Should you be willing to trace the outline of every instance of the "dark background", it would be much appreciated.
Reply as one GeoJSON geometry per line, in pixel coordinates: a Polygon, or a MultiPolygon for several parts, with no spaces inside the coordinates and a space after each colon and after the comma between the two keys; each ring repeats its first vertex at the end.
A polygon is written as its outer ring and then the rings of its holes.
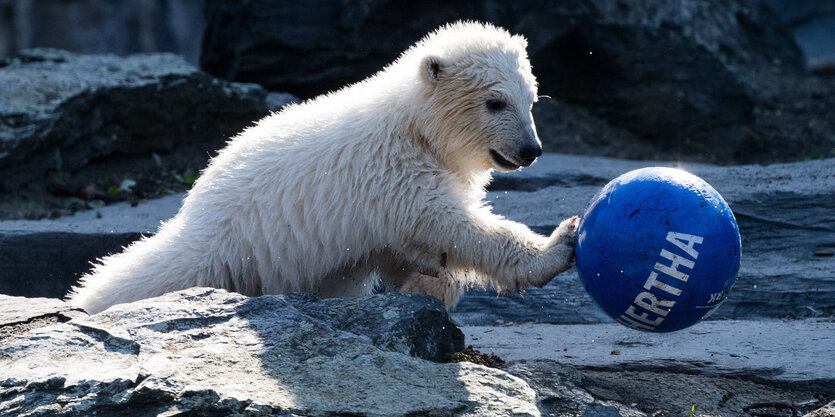
{"type": "Polygon", "coordinates": [[[622,157],[703,161],[723,164],[779,162],[835,156],[835,121],[831,113],[835,56],[835,2],[809,0],[607,1],[526,1],[470,0],[447,1],[321,0],[317,1],[121,0],[0,0],[0,59],[26,47],[51,47],[86,53],[173,52],[215,76],[232,81],[255,82],[273,91],[286,91],[304,99],[359,80],[375,72],[428,31],[458,18],[488,21],[525,35],[530,41],[529,53],[543,93],[555,98],[537,106],[535,116],[547,151],[622,157]]]}

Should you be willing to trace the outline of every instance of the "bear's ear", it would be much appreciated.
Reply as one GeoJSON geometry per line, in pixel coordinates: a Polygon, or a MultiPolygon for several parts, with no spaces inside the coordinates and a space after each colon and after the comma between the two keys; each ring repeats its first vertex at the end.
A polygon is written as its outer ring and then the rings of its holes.
{"type": "Polygon", "coordinates": [[[449,67],[445,61],[440,57],[433,55],[425,56],[421,63],[421,69],[426,80],[431,84],[437,84],[444,76],[449,67]]]}
{"type": "Polygon", "coordinates": [[[524,37],[520,35],[515,35],[511,37],[514,40],[523,48],[521,49],[526,49],[528,45],[527,39],[524,37]]]}

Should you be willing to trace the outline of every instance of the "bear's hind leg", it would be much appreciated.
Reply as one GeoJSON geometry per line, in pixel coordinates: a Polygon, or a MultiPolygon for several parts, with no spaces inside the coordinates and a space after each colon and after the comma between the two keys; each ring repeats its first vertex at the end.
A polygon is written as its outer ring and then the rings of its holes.
{"type": "Polygon", "coordinates": [[[464,286],[464,284],[452,278],[450,274],[446,270],[442,268],[438,276],[426,275],[415,270],[402,267],[393,270],[381,272],[381,280],[386,286],[388,290],[403,293],[419,293],[429,295],[443,301],[448,309],[454,307],[457,303],[464,286]]]}
{"type": "Polygon", "coordinates": [[[342,271],[330,274],[317,285],[313,289],[313,293],[320,297],[326,298],[341,297],[357,297],[372,294],[375,288],[380,281],[379,275],[371,268],[366,266],[362,266],[350,270],[342,271]]]}

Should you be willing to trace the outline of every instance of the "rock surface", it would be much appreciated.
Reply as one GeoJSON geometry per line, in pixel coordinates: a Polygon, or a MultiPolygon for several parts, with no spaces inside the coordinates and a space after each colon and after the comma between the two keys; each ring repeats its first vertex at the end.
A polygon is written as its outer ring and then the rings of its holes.
{"type": "MultiPolygon", "coordinates": [[[[704,69],[711,69],[710,89],[724,85],[737,87],[723,92],[713,91],[707,96],[743,93],[737,82],[724,79],[729,75],[724,62],[771,61],[771,57],[784,61],[786,65],[798,65],[800,57],[790,38],[773,29],[775,20],[753,1],[713,1],[696,3],[655,1],[645,2],[570,1],[544,6],[540,2],[526,1],[509,3],[491,0],[471,0],[450,5],[439,1],[431,7],[416,4],[407,6],[377,0],[364,2],[361,7],[338,1],[318,1],[314,7],[307,4],[277,6],[267,1],[252,1],[242,5],[210,0],[207,4],[207,24],[200,66],[213,74],[226,79],[259,83],[269,88],[310,97],[361,79],[377,71],[428,32],[447,22],[464,19],[488,21],[528,37],[530,54],[545,90],[562,83],[592,77],[602,81],[597,71],[610,71],[609,76],[632,78],[628,71],[654,76],[649,82],[654,83],[661,77],[685,83],[700,81],[687,77],[704,69]],[[670,71],[679,59],[689,67],[670,71]],[[571,78],[559,79],[565,71],[574,71],[571,78]],[[620,62],[609,62],[609,58],[625,58],[620,62]],[[583,41],[572,46],[569,41],[583,41]],[[705,67],[693,70],[692,65],[705,67]]],[[[602,86],[584,94],[595,94],[602,86]]],[[[575,85],[576,93],[585,85],[575,85]]],[[[720,109],[702,109],[713,112],[720,109]]]]}
{"type": "MultiPolygon", "coordinates": [[[[432,345],[430,357],[461,349],[462,335],[447,318],[442,303],[423,295],[380,295],[351,300],[321,300],[302,295],[249,298],[213,289],[193,289],[131,304],[120,305],[99,314],[33,328],[19,334],[0,337],[0,413],[7,415],[82,415],[105,414],[134,415],[171,415],[392,416],[504,416],[508,415],[539,416],[534,391],[521,380],[501,371],[467,363],[440,364],[418,358],[432,345]],[[409,327],[423,330],[403,333],[409,327]]],[[[8,325],[7,313],[0,313],[0,329],[8,325]]],[[[26,300],[35,310],[43,300],[26,300]]],[[[18,313],[10,313],[16,324],[18,313]]],[[[0,307],[11,299],[3,297],[0,307]]]]}
{"type": "Polygon", "coordinates": [[[4,1],[0,2],[4,10],[0,17],[0,60],[18,50],[39,47],[58,48],[81,53],[112,53],[120,55],[143,52],[171,52],[183,55],[191,64],[199,60],[200,38],[204,27],[203,10],[205,5],[203,0],[87,0],[82,2],[54,0],[24,1],[4,1]]]}
{"type": "Polygon", "coordinates": [[[129,203],[118,203],[95,210],[82,211],[73,215],[51,220],[0,221],[0,277],[0,294],[28,297],[44,297],[63,298],[82,273],[90,269],[90,262],[119,250],[142,236],[155,233],[161,222],[175,214],[182,203],[183,195],[179,194],[145,202],[132,207],[129,203]]]}
{"type": "MultiPolygon", "coordinates": [[[[792,386],[775,386],[740,378],[688,372],[681,373],[671,369],[648,371],[615,371],[587,369],[582,370],[551,360],[522,360],[509,363],[507,372],[526,380],[537,393],[543,415],[556,416],[618,417],[637,416],[689,416],[708,417],[718,416],[731,417],[748,417],[752,415],[745,411],[746,407],[777,403],[784,407],[795,407],[800,415],[816,409],[810,416],[828,416],[826,407],[820,408],[832,395],[792,386]]],[[[789,409],[760,406],[751,410],[766,415],[791,415],[789,409]]]]}
{"type": "Polygon", "coordinates": [[[0,310],[0,326],[5,327],[29,323],[40,318],[51,317],[60,317],[62,321],[66,321],[75,316],[79,316],[74,312],[81,312],[81,315],[85,315],[81,309],[75,308],[58,299],[52,298],[34,298],[12,297],[0,294],[0,301],[2,301],[2,310],[0,310]]]}
{"type": "Polygon", "coordinates": [[[794,39],[804,54],[807,68],[810,72],[830,75],[835,74],[835,3],[812,0],[762,0],[780,19],[781,23],[791,31],[794,39]]]}
{"type": "MultiPolygon", "coordinates": [[[[830,378],[814,380],[798,371],[811,370],[809,375],[828,374],[833,366],[824,360],[812,371],[811,361],[829,356],[831,322],[801,321],[797,338],[814,337],[820,342],[815,351],[795,350],[787,338],[760,353],[758,344],[769,337],[762,330],[781,331],[775,323],[715,322],[701,332],[686,331],[683,338],[646,334],[611,325],[465,327],[468,341],[512,359],[502,371],[467,363],[443,364],[431,362],[462,348],[463,333],[450,322],[441,302],[426,296],[390,294],[350,299],[320,299],[302,294],[250,298],[213,289],[196,288],[117,307],[91,317],[58,300],[0,296],[0,412],[6,415],[133,415],[426,416],[570,415],[624,417],[683,415],[695,404],[698,413],[744,416],[743,406],[778,399],[805,412],[822,406],[835,392],[830,378]],[[775,362],[772,352],[787,348],[796,355],[785,369],[735,368],[733,363],[775,362]],[[710,352],[723,356],[714,362],[710,352]]],[[[827,416],[825,406],[811,415],[827,416]]]]}
{"type": "Polygon", "coordinates": [[[122,58],[110,55],[80,55],[58,50],[36,49],[22,51],[0,63],[0,168],[0,191],[8,192],[34,181],[45,182],[49,172],[74,172],[92,160],[112,155],[142,155],[148,157],[152,151],[167,151],[182,145],[223,140],[236,133],[244,126],[266,114],[270,109],[283,105],[290,97],[268,92],[255,84],[232,83],[216,79],[186,63],[182,58],[171,54],[140,54],[122,58]]]}
{"type": "Polygon", "coordinates": [[[835,155],[835,116],[829,116],[826,109],[835,106],[835,85],[809,76],[803,70],[803,57],[785,26],[760,1],[748,0],[691,2],[579,0],[557,2],[474,0],[451,3],[440,2],[405,4],[375,0],[356,4],[328,0],[280,7],[268,1],[250,1],[243,5],[211,0],[207,2],[207,23],[200,66],[214,75],[230,80],[260,83],[268,88],[310,97],[362,79],[381,69],[427,32],[447,22],[469,19],[491,22],[529,38],[529,54],[543,94],[551,95],[559,104],[538,106],[537,119],[547,151],[628,157],[647,147],[638,158],[676,157],[688,160],[745,163],[784,160],[800,157],[835,155]],[[579,128],[544,126],[546,119],[575,118],[579,128]]]}
{"type": "Polygon", "coordinates": [[[835,402],[831,402],[825,406],[818,409],[806,415],[806,417],[835,417],[835,402]]]}
{"type": "MultiPolygon", "coordinates": [[[[625,416],[635,415],[670,416],[688,416],[693,406],[697,416],[749,417],[746,407],[759,404],[779,403],[783,406],[794,406],[801,414],[820,408],[811,415],[827,416],[825,404],[835,398],[835,364],[829,359],[835,356],[835,323],[830,319],[807,319],[803,320],[765,320],[761,321],[731,320],[710,321],[673,333],[658,334],[639,332],[616,324],[562,325],[531,324],[494,327],[462,327],[469,344],[482,351],[494,353],[508,361],[506,371],[527,381],[536,392],[543,414],[556,416],[575,415],[625,416]]],[[[779,415],[791,415],[787,409],[778,410],[765,406],[751,411],[779,415]]]]}
{"type": "Polygon", "coordinates": [[[777,320],[723,320],[707,321],[673,333],[648,333],[633,330],[617,324],[572,325],[526,324],[499,327],[485,326],[462,326],[468,343],[481,351],[492,352],[508,361],[529,360],[553,360],[582,369],[617,371],[655,371],[732,376],[779,386],[791,386],[835,395],[835,363],[829,359],[835,357],[835,321],[828,318],[785,321],[777,320]]]}

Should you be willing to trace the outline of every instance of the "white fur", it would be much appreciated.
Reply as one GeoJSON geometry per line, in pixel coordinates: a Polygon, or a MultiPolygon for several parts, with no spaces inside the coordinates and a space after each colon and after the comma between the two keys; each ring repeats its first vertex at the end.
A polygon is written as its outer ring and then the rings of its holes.
{"type": "Polygon", "coordinates": [[[428,293],[454,305],[463,286],[475,284],[520,291],[529,285],[541,286],[570,266],[576,217],[563,222],[550,238],[533,233],[526,226],[495,215],[483,201],[490,170],[498,167],[489,154],[491,148],[508,157],[518,151],[520,137],[535,131],[529,109],[536,97],[536,86],[525,51],[525,40],[492,26],[475,23],[458,23],[439,28],[405,52],[398,60],[367,80],[269,115],[231,140],[200,176],[177,215],[162,225],[157,234],[133,243],[121,253],[104,258],[70,295],[71,301],[92,313],[112,306],[195,286],[219,287],[249,295],[308,291],[322,296],[367,295],[380,278],[391,290],[428,293]],[[506,111],[489,112],[483,102],[492,96],[508,100],[506,111]]]}

